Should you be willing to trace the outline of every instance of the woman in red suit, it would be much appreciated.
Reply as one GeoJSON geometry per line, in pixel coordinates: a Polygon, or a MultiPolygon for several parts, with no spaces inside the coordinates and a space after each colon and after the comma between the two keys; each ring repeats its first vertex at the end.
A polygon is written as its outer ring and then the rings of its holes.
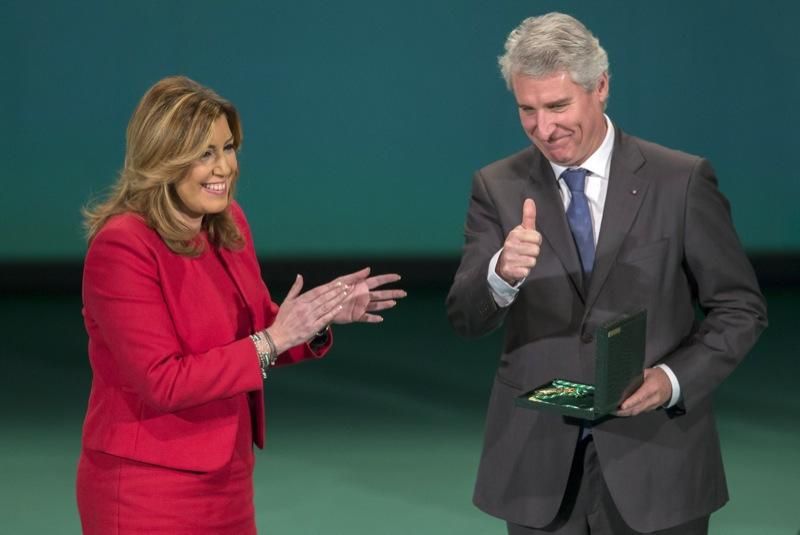
{"type": "Polygon", "coordinates": [[[83,432],[83,446],[77,473],[77,498],[84,533],[105,535],[130,533],[255,534],[252,480],[254,458],[252,444],[264,447],[263,382],[272,366],[322,357],[332,344],[331,323],[381,322],[376,312],[392,307],[404,291],[374,289],[400,278],[394,274],[370,277],[368,268],[302,293],[302,279],[299,275],[280,308],[262,281],[249,227],[232,194],[239,174],[236,155],[243,136],[236,108],[212,91],[182,76],[160,80],[144,96],[129,122],[124,167],[108,199],[85,212],[90,244],[84,265],[83,302],[93,380],[83,432]]]}

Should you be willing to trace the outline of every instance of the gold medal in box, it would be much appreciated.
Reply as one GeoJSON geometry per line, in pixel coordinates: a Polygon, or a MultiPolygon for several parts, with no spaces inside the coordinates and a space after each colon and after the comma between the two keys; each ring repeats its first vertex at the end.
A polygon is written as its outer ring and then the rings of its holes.
{"type": "Polygon", "coordinates": [[[560,378],[555,379],[517,398],[517,405],[529,408],[554,411],[564,415],[587,420],[595,420],[606,416],[617,410],[620,404],[642,384],[646,334],[646,311],[643,310],[600,327],[596,330],[595,384],[583,384],[560,378]]]}

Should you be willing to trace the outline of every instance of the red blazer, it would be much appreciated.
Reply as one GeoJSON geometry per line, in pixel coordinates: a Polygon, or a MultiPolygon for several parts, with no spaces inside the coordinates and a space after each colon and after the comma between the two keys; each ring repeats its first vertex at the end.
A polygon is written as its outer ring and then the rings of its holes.
{"type": "MultiPolygon", "coordinates": [[[[83,313],[89,338],[88,354],[94,376],[83,431],[83,446],[138,461],[179,469],[204,472],[219,469],[231,459],[239,420],[237,394],[247,393],[254,419],[254,443],[263,448],[264,441],[263,383],[256,351],[248,335],[272,324],[278,310],[261,278],[250,231],[240,207],[234,202],[230,209],[246,241],[243,250],[233,251],[208,247],[197,259],[176,254],[135,214],[123,214],[110,219],[91,242],[85,261],[83,280],[83,313]]],[[[323,356],[331,342],[315,354],[308,345],[294,347],[279,357],[278,365],[323,356]]]]}

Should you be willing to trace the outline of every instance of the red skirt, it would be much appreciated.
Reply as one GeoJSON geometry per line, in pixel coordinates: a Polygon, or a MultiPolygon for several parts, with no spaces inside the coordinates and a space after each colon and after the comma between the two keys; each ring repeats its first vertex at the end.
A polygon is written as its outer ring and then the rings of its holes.
{"type": "Polygon", "coordinates": [[[256,535],[254,514],[252,477],[254,464],[252,441],[252,423],[246,394],[241,394],[240,425],[232,458],[228,465],[217,471],[205,473],[189,472],[143,463],[84,448],[79,461],[77,479],[77,500],[84,535],[117,535],[143,533],[210,535],[256,535]]]}

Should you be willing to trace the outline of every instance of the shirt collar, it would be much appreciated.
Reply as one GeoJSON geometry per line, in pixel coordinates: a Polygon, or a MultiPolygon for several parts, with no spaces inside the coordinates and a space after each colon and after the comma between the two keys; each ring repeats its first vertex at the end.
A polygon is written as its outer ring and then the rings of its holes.
{"type": "MultiPolygon", "coordinates": [[[[603,141],[601,144],[580,167],[590,171],[592,175],[598,176],[604,179],[608,179],[610,170],[610,162],[614,144],[615,130],[608,116],[604,114],[605,122],[606,120],[607,131],[603,141]]],[[[550,161],[550,164],[553,169],[556,179],[559,179],[564,170],[569,168],[550,161]]]]}

